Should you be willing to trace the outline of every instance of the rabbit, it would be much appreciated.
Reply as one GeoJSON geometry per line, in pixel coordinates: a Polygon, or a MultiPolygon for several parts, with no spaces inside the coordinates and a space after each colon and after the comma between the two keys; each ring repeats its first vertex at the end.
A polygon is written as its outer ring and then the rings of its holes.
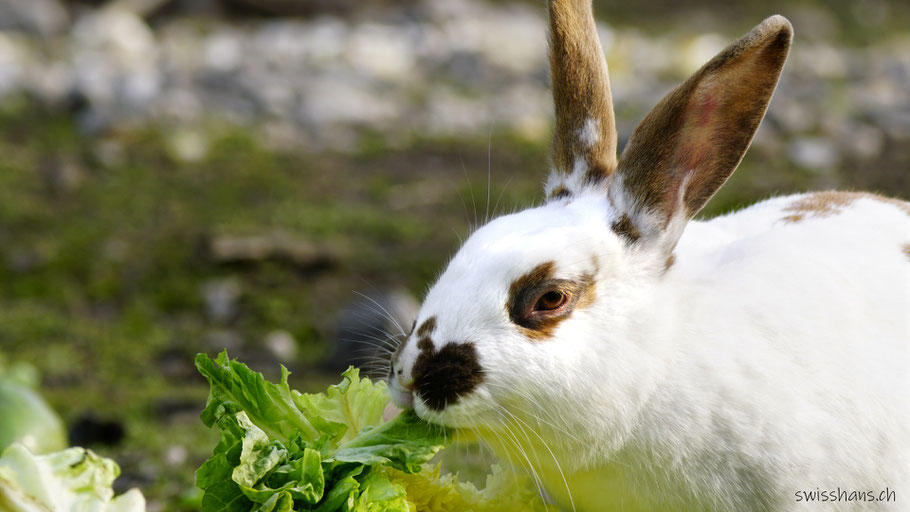
{"type": "Polygon", "coordinates": [[[555,107],[552,166],[542,205],[494,219],[471,234],[426,295],[412,329],[390,359],[389,386],[393,401],[428,421],[452,428],[460,437],[480,439],[504,460],[526,469],[553,503],[570,511],[695,510],[764,511],[804,510],[817,501],[828,510],[905,510],[910,496],[910,203],[866,193],[829,191],[777,197],[708,221],[692,219],[738,166],[765,112],[790,49],[793,28],[783,16],[772,16],[730,45],[659,102],[637,126],[619,158],[608,75],[589,0],[549,0],[550,71],[555,107]]]}

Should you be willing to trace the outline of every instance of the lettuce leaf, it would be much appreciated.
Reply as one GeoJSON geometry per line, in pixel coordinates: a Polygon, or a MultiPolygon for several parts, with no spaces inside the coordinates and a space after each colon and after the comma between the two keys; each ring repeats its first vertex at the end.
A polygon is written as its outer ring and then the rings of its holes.
{"type": "Polygon", "coordinates": [[[39,375],[34,366],[23,362],[8,364],[3,354],[0,352],[0,452],[15,442],[23,443],[33,453],[47,453],[62,450],[68,446],[66,429],[61,419],[38,392],[39,375]]]}
{"type": "Polygon", "coordinates": [[[111,487],[113,482],[120,473],[120,469],[114,461],[99,456],[90,450],[76,447],[44,455],[34,455],[24,445],[17,443],[7,448],[0,457],[0,510],[11,512],[57,512],[82,511],[105,512],[145,512],[145,501],[141,492],[135,489],[116,497],[111,487]]]}
{"type": "Polygon", "coordinates": [[[358,436],[340,446],[332,456],[336,461],[353,462],[367,465],[384,464],[407,473],[418,473],[424,464],[430,460],[446,443],[447,434],[445,429],[427,423],[420,419],[413,410],[407,410],[392,420],[376,428],[367,428],[358,436]]]}
{"type": "Polygon", "coordinates": [[[342,382],[329,388],[325,394],[304,394],[291,390],[287,383],[288,372],[284,367],[277,385],[222,352],[215,361],[201,353],[196,359],[197,369],[210,381],[211,393],[201,417],[206,425],[219,428],[222,437],[211,458],[196,471],[197,486],[204,490],[202,512],[300,510],[387,511],[408,510],[404,488],[391,482],[385,473],[374,468],[384,464],[410,474],[416,472],[444,446],[445,431],[420,420],[412,411],[380,426],[383,411],[389,399],[385,383],[361,378],[357,369],[352,368],[344,372],[342,382]]]}
{"type": "Polygon", "coordinates": [[[425,422],[411,409],[382,424],[382,414],[390,399],[385,382],[362,378],[353,366],[342,374],[343,380],[322,394],[304,394],[288,388],[288,370],[282,367],[279,383],[272,383],[240,362],[230,360],[225,351],[213,360],[203,353],[196,356],[196,367],[209,382],[212,390],[200,418],[207,426],[219,428],[221,438],[212,455],[196,472],[196,485],[203,489],[202,512],[282,512],[297,511],[342,512],[489,511],[507,509],[531,512],[547,510],[529,479],[509,473],[507,480],[499,477],[504,471],[495,469],[483,491],[457,481],[453,475],[439,476],[439,468],[427,464],[451,439],[451,431],[425,422]]]}
{"type": "Polygon", "coordinates": [[[246,365],[229,361],[225,350],[213,361],[203,354],[197,355],[195,362],[197,368],[209,381],[211,388],[210,395],[205,408],[201,414],[202,421],[210,427],[225,414],[245,411],[251,421],[268,434],[270,438],[285,442],[293,435],[298,434],[310,442],[317,440],[321,434],[310,422],[295,404],[287,383],[288,371],[282,366],[281,381],[277,384],[266,381],[260,373],[251,371],[246,365]]]}
{"type": "Polygon", "coordinates": [[[391,482],[404,486],[409,502],[414,506],[413,510],[424,512],[450,512],[461,511],[484,512],[500,512],[506,510],[513,512],[534,512],[559,511],[557,507],[545,504],[541,498],[530,476],[517,473],[495,464],[491,467],[492,473],[487,476],[485,487],[481,490],[468,482],[459,482],[454,474],[440,474],[440,466],[428,467],[419,473],[409,474],[391,469],[387,470],[391,482]]]}

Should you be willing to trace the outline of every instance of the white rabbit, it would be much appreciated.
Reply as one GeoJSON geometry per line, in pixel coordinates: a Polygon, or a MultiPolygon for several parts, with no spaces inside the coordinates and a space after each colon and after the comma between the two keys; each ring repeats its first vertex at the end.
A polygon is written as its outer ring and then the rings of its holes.
{"type": "Polygon", "coordinates": [[[817,502],[827,510],[909,510],[910,496],[910,203],[863,193],[825,192],[773,198],[741,211],[705,222],[690,220],[736,168],[764,114],[788,52],[792,34],[788,20],[775,15],[732,44],[661,101],[640,123],[618,161],[608,78],[589,0],[550,0],[551,76],[556,109],[553,164],[544,205],[493,220],[472,234],[427,295],[411,333],[393,357],[390,384],[395,402],[413,407],[421,417],[478,436],[504,458],[528,469],[564,510],[805,510],[817,502]]]}

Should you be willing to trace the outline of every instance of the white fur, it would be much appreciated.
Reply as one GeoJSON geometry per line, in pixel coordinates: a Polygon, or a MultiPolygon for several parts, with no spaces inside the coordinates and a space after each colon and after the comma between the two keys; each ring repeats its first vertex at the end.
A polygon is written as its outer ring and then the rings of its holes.
{"type": "Polygon", "coordinates": [[[585,121],[583,126],[579,132],[579,140],[585,148],[593,148],[599,139],[599,119],[588,117],[585,121]]]}
{"type": "MultiPolygon", "coordinates": [[[[567,202],[555,202],[495,220],[472,235],[427,296],[417,321],[436,315],[435,345],[473,340],[486,376],[477,390],[440,412],[429,411],[417,398],[416,412],[431,421],[475,431],[504,457],[537,473],[551,496],[567,511],[644,510],[659,507],[741,510],[803,510],[808,504],[796,501],[795,491],[818,489],[895,490],[898,502],[881,510],[894,510],[910,496],[910,260],[900,247],[910,241],[910,217],[896,206],[868,198],[859,199],[836,215],[783,222],[796,196],[775,198],[709,222],[689,222],[675,249],[676,264],[663,273],[663,252],[626,246],[608,227],[617,213],[605,195],[589,194],[567,202]],[[556,262],[558,278],[571,279],[596,270],[596,302],[562,322],[551,339],[531,342],[510,322],[505,308],[510,282],[546,260],[556,262]]],[[[415,339],[408,339],[398,363],[409,372],[416,355],[415,339]]],[[[826,510],[867,509],[870,503],[827,503],[826,510]]],[[[391,384],[400,393],[410,374],[391,384]]]]}
{"type": "Polygon", "coordinates": [[[603,185],[599,183],[593,183],[586,181],[585,174],[589,166],[583,157],[577,156],[573,162],[572,173],[566,174],[554,169],[549,174],[544,186],[544,192],[548,196],[556,189],[560,187],[564,187],[574,195],[580,195],[592,191],[604,191],[603,185]]]}

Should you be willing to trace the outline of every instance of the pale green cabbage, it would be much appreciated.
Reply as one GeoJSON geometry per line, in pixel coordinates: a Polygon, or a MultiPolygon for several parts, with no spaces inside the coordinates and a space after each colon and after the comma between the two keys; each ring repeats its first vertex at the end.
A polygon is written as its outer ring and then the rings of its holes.
{"type": "Polygon", "coordinates": [[[90,450],[76,447],[45,455],[34,455],[24,445],[17,443],[7,448],[0,457],[0,511],[7,512],[145,512],[145,501],[141,492],[134,489],[115,498],[111,485],[121,471],[114,461],[99,456],[90,450]]]}
{"type": "Polygon", "coordinates": [[[0,354],[0,451],[16,442],[24,444],[34,453],[47,453],[64,449],[68,445],[66,432],[62,420],[38,393],[35,389],[40,381],[37,370],[31,365],[24,363],[7,364],[2,354],[0,354]]]}

